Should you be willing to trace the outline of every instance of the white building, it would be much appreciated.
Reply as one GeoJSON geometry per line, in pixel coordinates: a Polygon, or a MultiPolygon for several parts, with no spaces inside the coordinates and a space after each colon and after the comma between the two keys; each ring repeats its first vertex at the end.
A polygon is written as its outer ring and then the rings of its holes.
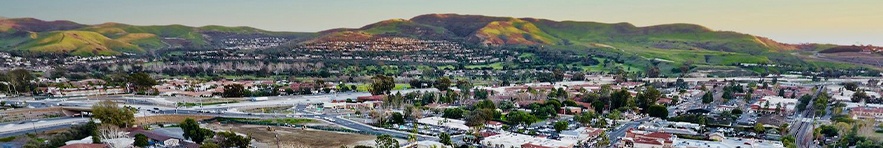
{"type": "Polygon", "coordinates": [[[518,148],[525,147],[542,147],[565,148],[571,148],[576,147],[577,141],[563,138],[561,140],[557,140],[549,139],[541,137],[535,137],[527,135],[520,134],[508,132],[504,132],[499,134],[487,137],[484,138],[480,143],[484,146],[492,148],[509,148],[514,147],[518,148]]]}
{"type": "Polygon", "coordinates": [[[461,120],[453,119],[449,119],[441,117],[429,117],[427,118],[422,118],[418,120],[418,123],[429,125],[432,125],[441,126],[454,129],[464,130],[469,130],[469,127],[465,125],[465,121],[461,120]]]}
{"type": "Polygon", "coordinates": [[[781,104],[781,110],[779,111],[786,113],[786,114],[794,111],[798,101],[797,99],[785,98],[784,98],[780,96],[763,96],[760,100],[751,105],[751,112],[765,111],[768,112],[775,112],[777,108],[777,105],[781,104]]]}

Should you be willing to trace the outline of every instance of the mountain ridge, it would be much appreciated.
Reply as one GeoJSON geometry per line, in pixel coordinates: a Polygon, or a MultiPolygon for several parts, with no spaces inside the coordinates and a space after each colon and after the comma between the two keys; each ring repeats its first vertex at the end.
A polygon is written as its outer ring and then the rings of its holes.
{"type": "Polygon", "coordinates": [[[313,33],[286,32],[273,32],[245,26],[230,27],[215,25],[210,25],[195,27],[176,24],[168,25],[152,25],[142,26],[111,22],[92,25],[86,25],[64,20],[46,21],[33,18],[11,18],[7,19],[0,19],[0,50],[22,52],[37,54],[66,54],[82,56],[111,55],[120,55],[124,53],[137,54],[145,53],[150,50],[157,50],[175,48],[221,48],[220,39],[235,37],[228,34],[292,38],[312,37],[313,33]]]}
{"type": "MultiPolygon", "coordinates": [[[[337,28],[314,32],[287,32],[269,31],[247,26],[237,26],[233,27],[214,25],[208,25],[196,27],[175,24],[169,25],[133,25],[111,22],[92,25],[86,25],[64,20],[47,21],[31,18],[13,18],[0,20],[0,44],[0,48],[9,51],[23,51],[42,52],[42,48],[22,45],[40,45],[31,43],[46,37],[56,31],[85,31],[94,32],[111,39],[134,45],[139,50],[132,50],[127,46],[118,47],[102,44],[98,49],[138,51],[133,54],[138,54],[142,51],[176,48],[218,48],[212,35],[228,37],[243,34],[254,34],[270,36],[283,36],[291,38],[294,44],[329,41],[360,41],[386,37],[402,37],[432,40],[449,40],[484,46],[536,46],[540,45],[559,46],[580,46],[614,48],[635,48],[705,50],[754,54],[797,49],[801,46],[777,42],[768,38],[730,31],[716,31],[702,25],[681,23],[663,24],[639,27],[626,22],[616,23],[606,23],[568,20],[560,21],[529,17],[523,18],[475,15],[449,14],[427,14],[415,16],[409,19],[393,19],[380,21],[357,28],[337,28]]],[[[68,50],[48,50],[44,53],[67,53],[68,50]]],[[[105,52],[110,55],[117,55],[124,52],[105,52]]]]}

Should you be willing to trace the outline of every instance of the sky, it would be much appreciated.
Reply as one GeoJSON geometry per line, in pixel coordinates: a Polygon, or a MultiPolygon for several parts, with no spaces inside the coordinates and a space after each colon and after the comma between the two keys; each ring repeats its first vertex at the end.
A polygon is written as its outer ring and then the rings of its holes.
{"type": "Polygon", "coordinates": [[[609,23],[626,22],[641,26],[676,23],[690,23],[702,25],[715,30],[740,32],[771,38],[784,43],[822,43],[883,45],[883,0],[730,0],[125,0],[4,0],[0,6],[0,16],[12,18],[31,17],[46,20],[69,20],[86,24],[98,24],[106,22],[114,22],[138,25],[157,25],[178,24],[194,26],[214,25],[233,26],[247,26],[274,31],[312,32],[336,28],[353,28],[388,19],[401,18],[407,19],[421,14],[442,13],[474,14],[479,15],[541,18],[555,20],[587,21],[609,23]]]}

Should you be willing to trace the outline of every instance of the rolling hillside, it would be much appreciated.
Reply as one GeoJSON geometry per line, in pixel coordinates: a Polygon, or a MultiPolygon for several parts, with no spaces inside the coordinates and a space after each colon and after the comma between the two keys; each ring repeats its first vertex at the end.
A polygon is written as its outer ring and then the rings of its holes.
{"type": "MultiPolygon", "coordinates": [[[[407,20],[403,19],[387,20],[357,28],[348,29],[344,28],[321,31],[319,37],[310,42],[334,40],[361,41],[390,36],[458,41],[473,45],[497,47],[502,46],[531,46],[559,50],[577,49],[582,50],[595,50],[613,54],[627,54],[641,58],[646,62],[625,63],[633,67],[646,68],[652,63],[661,62],[664,66],[675,67],[688,63],[713,67],[720,66],[733,66],[739,63],[775,63],[791,65],[819,65],[819,61],[796,55],[801,50],[813,50],[818,51],[831,46],[801,45],[793,45],[780,43],[768,38],[730,31],[720,31],[694,24],[666,24],[640,27],[627,23],[610,23],[567,21],[555,21],[543,19],[451,14],[428,14],[414,17],[407,20]]],[[[587,51],[579,51],[576,53],[584,53],[587,51]]]]}
{"type": "Polygon", "coordinates": [[[813,44],[795,45],[783,44],[767,38],[730,31],[720,31],[694,24],[668,24],[648,26],[637,26],[627,23],[610,23],[567,21],[557,21],[542,19],[450,14],[428,14],[414,17],[410,19],[394,19],[381,21],[358,28],[343,28],[327,30],[315,33],[275,32],[249,27],[239,27],[211,26],[195,27],[180,25],[163,25],[141,26],[116,23],[106,23],[94,25],[86,25],[68,21],[46,21],[30,18],[0,19],[0,50],[41,54],[66,54],[84,56],[102,55],[141,54],[154,50],[186,48],[198,49],[225,48],[224,39],[251,39],[263,37],[283,38],[294,45],[301,43],[337,41],[366,41],[386,37],[400,37],[429,40],[445,40],[471,45],[494,47],[537,47],[542,50],[576,51],[577,55],[592,52],[602,52],[608,55],[627,55],[631,58],[640,58],[641,62],[624,63],[631,67],[646,68],[652,63],[661,63],[666,66],[675,67],[688,63],[710,66],[732,66],[738,63],[774,63],[800,65],[819,65],[816,57],[810,56],[814,53],[838,46],[833,45],[813,44]]]}
{"type": "Polygon", "coordinates": [[[181,25],[170,25],[140,26],[115,23],[107,23],[95,25],[85,25],[67,21],[46,21],[30,18],[16,18],[14,19],[0,19],[0,50],[41,54],[66,54],[82,56],[105,55],[119,55],[123,53],[140,54],[150,50],[157,50],[175,48],[220,48],[220,40],[228,38],[245,37],[279,37],[293,40],[313,37],[314,33],[278,32],[272,32],[249,27],[234,27],[214,26],[193,27],[181,25]]]}

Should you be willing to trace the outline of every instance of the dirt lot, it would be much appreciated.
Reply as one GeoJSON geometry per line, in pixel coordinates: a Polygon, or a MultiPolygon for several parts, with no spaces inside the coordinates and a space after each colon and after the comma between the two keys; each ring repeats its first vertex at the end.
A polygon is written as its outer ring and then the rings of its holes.
{"type": "Polygon", "coordinates": [[[46,118],[59,117],[64,116],[61,108],[57,107],[50,108],[28,109],[17,109],[5,111],[0,111],[0,122],[12,122],[33,119],[41,119],[46,118]]]}
{"type": "MultiPolygon", "coordinates": [[[[341,146],[353,147],[357,145],[366,145],[373,146],[375,137],[371,135],[364,135],[348,133],[341,133],[315,130],[283,127],[278,129],[277,129],[282,145],[293,147],[305,147],[328,148],[338,148],[341,146]]],[[[252,125],[238,125],[226,124],[224,125],[212,124],[207,126],[212,129],[229,130],[239,133],[246,134],[251,136],[260,143],[254,143],[259,146],[271,147],[275,147],[276,141],[273,132],[268,131],[266,126],[252,125]]]]}

